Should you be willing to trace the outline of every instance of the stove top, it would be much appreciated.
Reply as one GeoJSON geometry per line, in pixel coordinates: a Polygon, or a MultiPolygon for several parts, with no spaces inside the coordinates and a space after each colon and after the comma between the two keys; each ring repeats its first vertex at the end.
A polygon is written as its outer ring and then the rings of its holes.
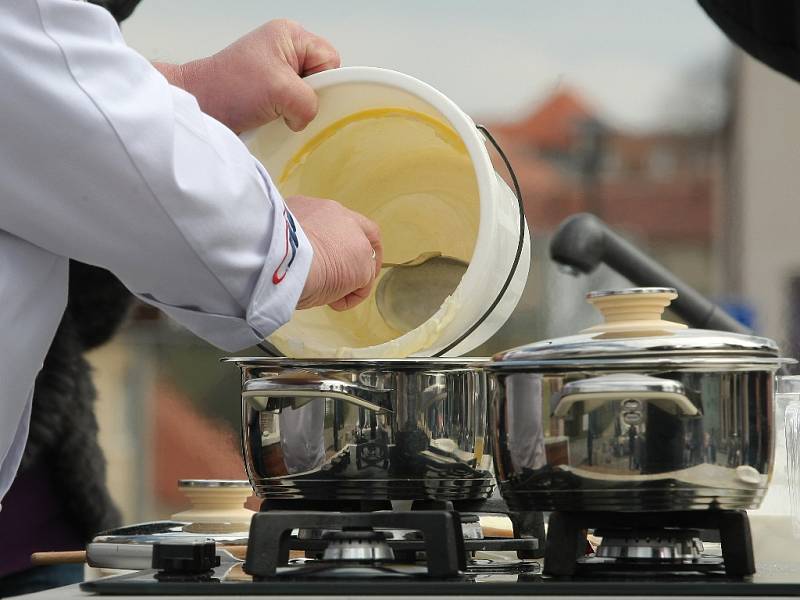
{"type": "Polygon", "coordinates": [[[470,518],[451,510],[353,512],[285,511],[258,512],[252,519],[245,562],[219,552],[212,540],[189,543],[158,543],[152,551],[154,568],[84,583],[82,591],[114,595],[349,595],[596,595],[609,596],[634,595],[753,596],[800,595],[800,569],[762,568],[748,571],[748,549],[732,551],[732,536],[746,533],[746,516],[725,513],[709,514],[656,513],[627,515],[596,513],[551,513],[545,562],[523,558],[537,551],[538,540],[519,538],[463,538],[470,518]],[[722,544],[702,542],[698,523],[718,528],[722,544]],[[585,527],[605,536],[599,548],[587,557],[585,527]]]}
{"type": "Polygon", "coordinates": [[[454,596],[495,595],[518,596],[538,595],[553,596],[738,596],[800,596],[800,576],[797,572],[779,571],[740,578],[728,576],[721,572],[698,574],[689,573],[666,575],[662,573],[564,578],[547,576],[540,573],[536,562],[514,563],[515,572],[509,570],[509,565],[499,561],[477,559],[469,565],[467,571],[458,577],[445,579],[431,579],[400,568],[379,573],[367,569],[349,568],[330,573],[299,578],[283,577],[258,582],[244,572],[241,564],[216,567],[207,581],[159,581],[154,570],[143,571],[82,583],[81,589],[87,592],[110,595],[164,596],[171,595],[202,595],[329,596],[440,595],[454,596]]]}

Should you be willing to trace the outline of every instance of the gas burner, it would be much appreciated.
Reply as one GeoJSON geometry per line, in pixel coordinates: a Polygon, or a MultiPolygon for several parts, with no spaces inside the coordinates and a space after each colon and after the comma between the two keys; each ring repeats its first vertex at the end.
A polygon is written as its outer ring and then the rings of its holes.
{"type": "Polygon", "coordinates": [[[676,563],[694,562],[701,558],[703,547],[699,530],[669,530],[665,529],[646,532],[632,532],[628,530],[599,530],[594,533],[603,539],[596,551],[596,556],[600,558],[621,560],[646,561],[660,561],[676,563]]]}
{"type": "MultiPolygon", "coordinates": [[[[542,513],[533,511],[511,512],[502,498],[497,495],[487,499],[454,501],[434,499],[408,501],[412,512],[429,511],[458,512],[466,551],[472,553],[479,551],[514,551],[519,559],[525,560],[543,558],[544,522],[542,513]],[[484,538],[479,515],[498,514],[507,515],[513,526],[513,538],[497,537],[484,538]]],[[[267,499],[262,502],[259,512],[304,512],[308,511],[321,513],[358,512],[362,513],[393,512],[392,502],[384,500],[349,500],[323,501],[316,499],[267,499]]],[[[420,552],[426,549],[420,532],[407,526],[389,529],[373,528],[384,533],[396,556],[408,561],[410,554],[401,552],[420,552]]],[[[329,530],[300,528],[290,542],[292,550],[302,550],[319,559],[326,545],[319,543],[329,530]]]]}
{"type": "Polygon", "coordinates": [[[322,561],[330,561],[372,563],[386,562],[394,560],[394,554],[387,542],[387,538],[383,532],[370,530],[343,530],[325,532],[322,539],[328,542],[322,557],[322,561]]]}
{"type": "Polygon", "coordinates": [[[747,515],[744,511],[699,510],[637,513],[628,513],[593,511],[551,513],[546,544],[544,574],[553,576],[596,575],[606,573],[692,573],[705,574],[715,572],[735,576],[752,575],[755,571],[752,543],[747,515]],[[719,531],[722,556],[704,556],[699,529],[715,529],[719,531]],[[583,557],[586,543],[585,531],[593,528],[603,539],[593,558],[583,557]]]}
{"type": "Polygon", "coordinates": [[[310,575],[334,568],[347,567],[355,561],[380,563],[381,572],[396,574],[408,573],[441,578],[461,577],[466,570],[466,553],[460,521],[457,513],[444,511],[423,511],[403,512],[381,511],[368,513],[292,512],[258,512],[252,519],[246,560],[244,569],[256,582],[282,576],[281,567],[289,567],[289,551],[297,541],[311,546],[321,543],[323,552],[321,561],[304,569],[304,574],[310,575]],[[410,529],[421,532],[423,540],[405,541],[406,545],[422,545],[402,554],[406,560],[411,551],[425,550],[426,562],[421,571],[417,565],[398,565],[393,562],[395,555],[382,529],[410,529]],[[327,532],[321,540],[299,540],[290,534],[294,530],[323,530],[327,532]]]}
{"type": "Polygon", "coordinates": [[[411,513],[391,512],[357,513],[261,513],[255,516],[251,531],[249,557],[244,570],[256,581],[306,581],[344,578],[363,579],[448,580],[473,581],[478,578],[494,575],[512,576],[537,573],[540,567],[538,563],[515,560],[467,559],[468,544],[499,544],[501,549],[514,550],[530,545],[531,540],[478,540],[464,541],[457,525],[458,521],[478,522],[477,516],[459,517],[458,513],[437,511],[416,511],[411,513]],[[293,535],[286,536],[286,527],[310,523],[316,528],[298,528],[299,532],[325,531],[318,539],[300,539],[293,535]],[[313,558],[282,560],[288,549],[296,549],[298,544],[312,550],[313,558]],[[418,528],[413,530],[393,528],[399,523],[418,528]],[[330,530],[335,522],[338,530],[330,530]],[[401,538],[389,536],[403,533],[401,538]]]}
{"type": "MultiPolygon", "coordinates": [[[[459,518],[461,525],[464,540],[480,540],[484,539],[479,516],[472,514],[467,514],[459,513],[459,518]]],[[[392,542],[422,540],[422,534],[416,530],[405,528],[403,529],[377,529],[384,535],[384,539],[389,540],[392,542]]],[[[337,531],[310,529],[303,528],[298,530],[297,535],[297,539],[302,540],[325,540],[329,534],[337,531]]]]}

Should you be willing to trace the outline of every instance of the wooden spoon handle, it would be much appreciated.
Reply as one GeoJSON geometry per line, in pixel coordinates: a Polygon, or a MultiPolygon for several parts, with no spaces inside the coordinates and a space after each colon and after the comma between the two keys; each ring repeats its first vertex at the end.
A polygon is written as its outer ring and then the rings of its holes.
{"type": "Polygon", "coordinates": [[[36,566],[66,564],[77,564],[86,562],[86,551],[55,551],[53,552],[36,552],[31,555],[31,563],[36,566]]]}
{"type": "Polygon", "coordinates": [[[226,550],[235,557],[242,560],[246,558],[247,549],[247,545],[218,545],[217,548],[219,549],[226,550]]]}
{"type": "MultiPolygon", "coordinates": [[[[37,566],[65,564],[76,564],[85,563],[87,559],[87,555],[86,551],[55,551],[53,552],[36,552],[31,555],[31,564],[37,566]]],[[[242,560],[246,557],[247,545],[232,545],[228,546],[219,544],[218,548],[226,550],[235,557],[242,560]]]]}

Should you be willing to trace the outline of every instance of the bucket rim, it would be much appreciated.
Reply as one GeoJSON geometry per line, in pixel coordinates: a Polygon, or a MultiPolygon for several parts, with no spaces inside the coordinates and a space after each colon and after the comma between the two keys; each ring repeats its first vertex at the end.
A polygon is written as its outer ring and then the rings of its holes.
{"type": "MultiPolygon", "coordinates": [[[[479,222],[469,266],[456,290],[466,297],[474,296],[475,291],[484,287],[483,275],[475,265],[477,254],[492,244],[492,237],[501,226],[501,214],[495,210],[495,206],[506,193],[504,182],[497,174],[486,146],[486,138],[473,120],[450,98],[429,84],[411,75],[390,69],[370,66],[347,66],[315,73],[303,79],[316,92],[339,86],[361,84],[386,86],[417,97],[436,111],[455,132],[464,145],[469,156],[478,189],[479,201],[479,222]]],[[[410,355],[417,357],[452,356],[450,351],[458,347],[459,353],[467,351],[462,345],[466,342],[469,346],[471,334],[490,315],[479,309],[472,320],[472,324],[465,326],[459,334],[416,349],[410,355]]],[[[518,257],[510,268],[509,279],[504,288],[498,289],[492,299],[486,302],[483,306],[496,305],[507,292],[506,288],[512,277],[517,278],[518,263],[525,262],[518,257]]],[[[358,352],[366,352],[365,357],[371,356],[380,348],[387,348],[417,330],[414,329],[393,340],[374,345],[355,348],[358,352]]],[[[529,253],[530,230],[523,215],[519,225],[524,231],[521,244],[525,246],[524,253],[529,253]]],[[[241,135],[245,143],[255,134],[255,130],[241,135]]],[[[528,273],[525,267],[522,277],[526,280],[528,273]]]]}

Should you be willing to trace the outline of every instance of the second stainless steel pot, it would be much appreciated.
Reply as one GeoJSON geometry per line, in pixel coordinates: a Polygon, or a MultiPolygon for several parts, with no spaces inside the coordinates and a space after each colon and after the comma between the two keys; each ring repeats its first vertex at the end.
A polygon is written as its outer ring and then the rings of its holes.
{"type": "Polygon", "coordinates": [[[512,509],[628,511],[755,508],[761,503],[771,474],[773,447],[773,411],[775,374],[783,362],[773,341],[764,338],[721,332],[687,329],[681,325],[660,320],[660,313],[676,294],[670,289],[634,289],[591,294],[589,299],[605,312],[607,323],[575,336],[536,343],[498,354],[490,368],[497,383],[491,403],[491,425],[496,474],[501,492],[512,509]]]}
{"type": "Polygon", "coordinates": [[[330,500],[418,500],[427,499],[472,500],[489,497],[494,486],[491,456],[486,452],[487,374],[476,367],[486,359],[310,360],[259,358],[230,358],[242,371],[243,452],[248,476],[257,494],[263,498],[330,500]]]}

